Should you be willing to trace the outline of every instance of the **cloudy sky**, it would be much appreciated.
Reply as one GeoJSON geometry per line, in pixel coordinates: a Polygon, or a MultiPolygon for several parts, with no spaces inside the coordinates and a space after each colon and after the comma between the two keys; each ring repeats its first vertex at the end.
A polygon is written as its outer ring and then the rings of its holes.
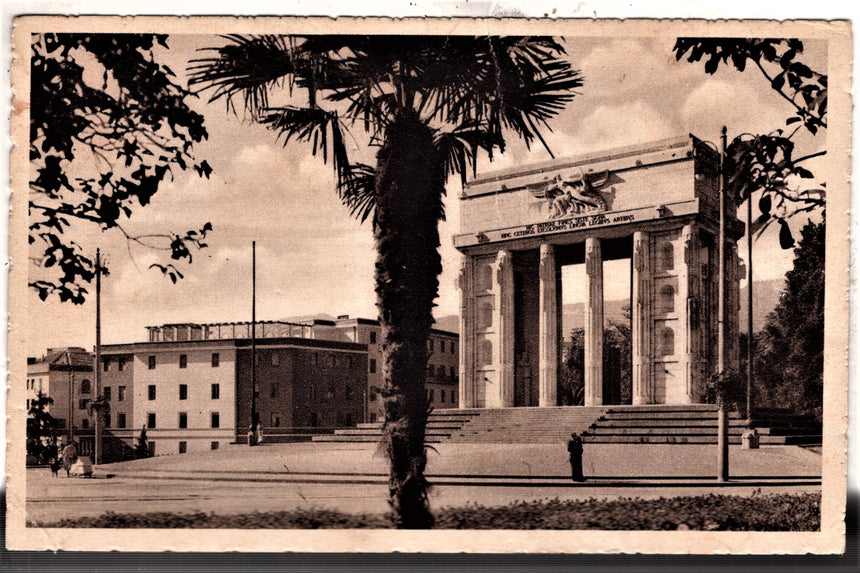
{"type": "MultiPolygon", "coordinates": [[[[96,233],[81,238],[87,249],[99,246],[106,255],[111,274],[103,282],[103,343],[145,341],[145,326],[174,322],[206,322],[251,320],[251,241],[257,240],[257,316],[261,321],[321,313],[375,318],[371,228],[352,220],[335,195],[332,168],[310,154],[310,147],[292,143],[284,149],[270,131],[228,113],[222,101],[210,104],[198,99],[192,105],[206,117],[209,140],[194,149],[214,168],[210,180],[182,175],[159,191],[149,207],[139,209],[125,226],[132,233],[189,230],[211,221],[215,231],[207,238],[208,248],[194,253],[193,265],[181,268],[186,277],[175,285],[148,266],[163,254],[129,244],[117,233],[96,233]]],[[[730,137],[741,132],[767,132],[782,127],[791,110],[753,70],[743,74],[726,69],[707,77],[701,64],[677,63],[671,50],[674,40],[654,38],[566,38],[567,55],[585,78],[584,88],[556,121],[546,139],[557,158],[690,133],[707,140],[718,142],[720,125],[727,124],[730,137]]],[[[74,345],[90,348],[94,343],[94,300],[80,306],[41,301],[32,291],[28,297],[27,354],[40,355],[46,348],[74,345]]],[[[447,220],[441,224],[443,264],[437,317],[458,313],[458,294],[454,285],[460,257],[451,244],[451,236],[457,232],[459,181],[448,182],[447,220]]],[[[755,279],[780,278],[791,265],[791,251],[780,251],[773,228],[755,243],[755,279]]],[[[182,70],[200,47],[219,44],[218,37],[171,36],[165,61],[175,70],[182,70]]],[[[528,150],[512,139],[507,154],[480,164],[481,172],[549,159],[545,149],[528,150]]],[[[806,61],[816,70],[826,70],[826,46],[807,43],[806,61]]],[[[607,276],[606,298],[619,298],[628,291],[626,280],[614,282],[607,276]]],[[[813,140],[798,141],[804,150],[817,151],[827,143],[823,134],[813,140]]],[[[565,293],[566,301],[577,299],[575,285],[565,293]]],[[[792,227],[799,228],[807,219],[798,217],[792,227]]],[[[353,144],[363,148],[358,132],[353,144]]]]}

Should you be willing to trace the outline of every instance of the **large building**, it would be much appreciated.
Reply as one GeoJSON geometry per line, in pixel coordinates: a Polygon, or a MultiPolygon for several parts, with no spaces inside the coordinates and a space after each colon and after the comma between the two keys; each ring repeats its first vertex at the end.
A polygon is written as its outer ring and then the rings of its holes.
{"type": "MultiPolygon", "coordinates": [[[[70,347],[48,349],[44,356],[37,358],[28,358],[26,386],[27,390],[26,406],[28,413],[32,404],[41,395],[50,397],[52,402],[44,408],[55,419],[58,436],[68,435],[69,427],[86,431],[90,429],[92,424],[88,406],[95,397],[93,369],[94,360],[93,355],[82,348],[70,347]]],[[[91,435],[84,437],[80,444],[85,454],[92,452],[92,444],[91,435]]]]}
{"type": "MultiPolygon", "coordinates": [[[[106,462],[132,458],[144,431],[150,456],[218,449],[229,443],[244,441],[253,419],[261,425],[264,439],[283,439],[381,420],[382,355],[381,330],[378,321],[342,316],[335,320],[279,321],[258,322],[253,340],[251,323],[170,324],[148,327],[148,342],[103,345],[101,352],[101,393],[108,405],[104,418],[102,459],[106,462]]],[[[28,380],[29,400],[35,399],[40,388],[55,400],[51,413],[72,411],[74,435],[85,455],[93,453],[94,423],[88,403],[96,398],[93,355],[81,349],[51,349],[43,359],[30,361],[28,380]]],[[[428,400],[434,409],[457,407],[458,335],[435,329],[428,340],[429,359],[427,385],[428,400]]],[[[55,414],[66,429],[66,417],[55,414]]]]}
{"type": "Polygon", "coordinates": [[[459,278],[462,339],[460,405],[465,407],[557,406],[561,339],[562,267],[581,264],[585,271],[585,360],[584,399],[586,407],[616,402],[620,392],[603,379],[604,347],[604,262],[627,259],[626,272],[608,279],[629,284],[632,339],[632,404],[687,404],[703,402],[708,379],[720,369],[738,368],[739,279],[744,273],[737,251],[737,241],[745,231],[733,208],[725,208],[724,245],[720,246],[719,155],[706,143],[688,136],[486,174],[469,183],[461,195],[460,232],[453,241],[464,257],[459,278]],[[725,291],[725,318],[719,316],[719,293],[725,291]],[[724,356],[715,351],[724,340],[724,356]]]}

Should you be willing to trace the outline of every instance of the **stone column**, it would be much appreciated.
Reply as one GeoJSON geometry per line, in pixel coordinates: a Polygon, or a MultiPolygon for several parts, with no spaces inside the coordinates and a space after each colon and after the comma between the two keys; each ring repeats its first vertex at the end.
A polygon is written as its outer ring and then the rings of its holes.
{"type": "Polygon", "coordinates": [[[631,305],[632,309],[632,403],[636,405],[647,404],[651,402],[651,327],[650,329],[652,300],[651,293],[651,265],[649,243],[649,237],[646,232],[636,231],[633,236],[633,255],[632,296],[631,305]]]}
{"type": "Polygon", "coordinates": [[[460,292],[460,322],[459,375],[458,401],[459,408],[476,408],[476,398],[474,356],[475,351],[473,273],[474,265],[472,257],[465,255],[462,260],[457,286],[460,292]]]}
{"type": "Polygon", "coordinates": [[[540,249],[539,278],[540,278],[539,299],[539,407],[551,407],[557,405],[558,342],[558,335],[557,276],[557,271],[554,246],[549,244],[541,244],[540,249]]]}
{"type": "Polygon", "coordinates": [[[683,266],[678,270],[678,291],[677,295],[679,315],[679,322],[681,326],[678,330],[679,337],[676,341],[676,352],[679,356],[683,380],[679,381],[683,386],[683,403],[694,403],[694,378],[696,366],[694,348],[694,338],[697,332],[697,325],[694,320],[694,303],[691,291],[691,283],[697,273],[695,267],[697,259],[696,254],[697,245],[694,225],[688,224],[682,228],[681,236],[683,249],[683,266]]]}
{"type": "Polygon", "coordinates": [[[508,250],[500,250],[497,255],[494,290],[495,302],[494,306],[496,314],[494,322],[497,326],[497,333],[498,363],[495,368],[499,373],[499,406],[504,407],[514,407],[514,285],[513,254],[508,250]]]}
{"type": "Polygon", "coordinates": [[[603,345],[603,321],[604,317],[603,300],[603,274],[601,244],[599,239],[593,238],[587,238],[585,248],[587,297],[585,323],[585,346],[584,361],[585,375],[584,379],[585,393],[585,406],[599,405],[603,404],[602,387],[603,345]]]}

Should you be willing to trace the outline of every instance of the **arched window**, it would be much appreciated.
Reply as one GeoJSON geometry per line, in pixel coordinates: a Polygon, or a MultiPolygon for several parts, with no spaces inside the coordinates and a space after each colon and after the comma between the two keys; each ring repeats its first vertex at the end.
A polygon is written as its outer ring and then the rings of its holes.
{"type": "Polygon", "coordinates": [[[673,355],[675,351],[674,330],[669,327],[665,327],[660,330],[659,337],[659,354],[666,356],[667,355],[673,355]]]}
{"type": "Polygon", "coordinates": [[[672,313],[675,309],[675,290],[672,284],[665,284],[658,289],[657,313],[672,313]]]}
{"type": "Polygon", "coordinates": [[[488,301],[480,304],[479,309],[478,328],[488,328],[492,326],[493,322],[493,304],[488,301]]]}
{"type": "Polygon", "coordinates": [[[86,379],[83,379],[81,383],[81,394],[90,394],[92,390],[91,389],[91,384],[90,380],[86,379]]]}
{"type": "Polygon", "coordinates": [[[488,290],[492,290],[492,267],[488,264],[479,264],[477,272],[477,279],[476,283],[477,290],[487,291],[488,290]]]}
{"type": "Polygon", "coordinates": [[[485,340],[481,343],[479,356],[480,364],[484,365],[493,363],[493,346],[491,340],[485,340]]]}
{"type": "Polygon", "coordinates": [[[657,252],[657,267],[659,271],[674,270],[674,248],[673,243],[666,241],[660,243],[657,252]]]}

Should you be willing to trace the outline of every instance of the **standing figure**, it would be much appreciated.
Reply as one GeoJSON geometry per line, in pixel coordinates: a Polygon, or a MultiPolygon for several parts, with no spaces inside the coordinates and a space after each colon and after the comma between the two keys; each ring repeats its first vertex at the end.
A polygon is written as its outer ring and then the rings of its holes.
{"type": "Polygon", "coordinates": [[[583,475],[582,463],[583,447],[583,443],[581,438],[575,433],[571,433],[571,439],[567,442],[567,447],[569,454],[569,459],[571,470],[572,480],[575,482],[581,482],[586,481],[583,475]]]}
{"type": "Polygon", "coordinates": [[[77,453],[77,449],[73,441],[64,447],[62,451],[62,455],[63,467],[67,474],[67,478],[70,477],[70,470],[72,466],[77,460],[78,456],[77,453]]]}

